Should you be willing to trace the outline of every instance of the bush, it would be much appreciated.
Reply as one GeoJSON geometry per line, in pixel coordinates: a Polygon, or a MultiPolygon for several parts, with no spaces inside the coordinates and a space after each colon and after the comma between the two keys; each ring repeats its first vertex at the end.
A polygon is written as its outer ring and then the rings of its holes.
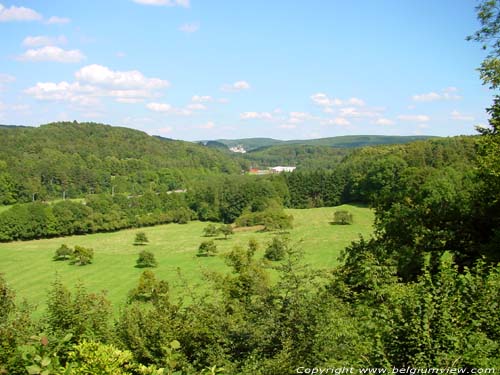
{"type": "Polygon", "coordinates": [[[56,251],[56,252],[53,258],[54,260],[59,261],[69,260],[73,254],[73,249],[72,249],[65,244],[62,244],[56,251]]]}
{"type": "Polygon", "coordinates": [[[273,261],[279,261],[283,259],[286,253],[288,246],[288,241],[286,238],[282,238],[277,236],[275,236],[272,241],[267,247],[265,251],[264,258],[273,261]]]}
{"type": "Polygon", "coordinates": [[[211,256],[216,254],[217,252],[217,247],[214,241],[210,240],[211,241],[205,241],[201,243],[198,249],[198,253],[197,256],[211,256]]]}
{"type": "Polygon", "coordinates": [[[94,254],[94,250],[90,248],[86,248],[79,246],[75,246],[75,248],[72,254],[71,259],[71,264],[74,264],[82,266],[85,265],[92,263],[94,254]]]}
{"type": "Polygon", "coordinates": [[[205,237],[212,237],[216,236],[219,232],[219,229],[213,224],[208,224],[203,230],[203,232],[205,237]]]}
{"type": "Polygon", "coordinates": [[[339,211],[335,211],[334,215],[332,224],[339,225],[349,225],[353,223],[353,217],[351,213],[347,211],[343,210],[339,211]]]}
{"type": "Polygon", "coordinates": [[[136,262],[137,264],[136,266],[140,268],[153,267],[157,267],[157,262],[153,253],[149,251],[145,250],[144,250],[142,251],[141,251],[138,258],[136,262]]]}
{"type": "Polygon", "coordinates": [[[149,242],[149,241],[145,233],[143,232],[138,232],[135,237],[134,244],[137,245],[143,245],[149,242]]]}
{"type": "Polygon", "coordinates": [[[224,236],[226,240],[228,236],[233,234],[234,232],[232,226],[229,224],[225,225],[224,225],[220,227],[219,226],[218,232],[222,233],[224,236]]]}

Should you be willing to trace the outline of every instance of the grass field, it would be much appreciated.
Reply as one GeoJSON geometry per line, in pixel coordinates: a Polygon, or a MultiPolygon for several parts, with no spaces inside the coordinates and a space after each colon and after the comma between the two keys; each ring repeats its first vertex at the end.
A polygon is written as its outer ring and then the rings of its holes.
{"type": "MultiPolygon", "coordinates": [[[[223,271],[227,269],[221,254],[228,252],[236,245],[246,246],[250,238],[255,238],[261,246],[257,256],[262,256],[265,246],[274,234],[254,231],[245,231],[237,232],[227,240],[221,239],[216,240],[219,252],[219,256],[204,258],[195,257],[200,243],[208,238],[202,237],[203,229],[208,223],[193,222],[184,225],[173,224],[115,232],[20,242],[0,243],[0,271],[14,290],[18,297],[38,306],[37,314],[44,310],[48,291],[55,277],[59,275],[65,285],[72,286],[79,282],[83,283],[89,291],[106,291],[116,310],[122,304],[128,291],[134,287],[143,270],[134,267],[139,252],[143,249],[153,251],[160,266],[153,270],[159,278],[168,280],[174,293],[179,293],[182,289],[179,282],[177,268],[191,287],[202,287],[202,275],[204,270],[223,271]],[[55,250],[64,243],[72,247],[76,245],[93,248],[95,252],[93,264],[81,267],[51,260],[55,250]],[[146,232],[150,244],[143,246],[133,246],[135,234],[140,231],[146,232]]],[[[345,226],[329,225],[336,208],[324,208],[301,210],[287,210],[294,218],[294,226],[289,235],[292,241],[304,250],[304,261],[316,268],[329,268],[337,265],[340,252],[361,234],[368,237],[372,232],[373,214],[371,210],[363,207],[344,205],[341,209],[346,209],[353,214],[355,224],[345,226]]]]}

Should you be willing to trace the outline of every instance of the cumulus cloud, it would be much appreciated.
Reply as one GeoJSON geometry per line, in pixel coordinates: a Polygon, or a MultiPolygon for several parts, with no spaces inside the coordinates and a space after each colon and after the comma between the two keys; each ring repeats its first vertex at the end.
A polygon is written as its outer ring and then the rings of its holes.
{"type": "Polygon", "coordinates": [[[336,117],[338,118],[330,119],[326,120],[322,122],[322,125],[333,125],[344,126],[348,126],[351,124],[350,121],[345,118],[341,117],[336,117]]]}
{"type": "Polygon", "coordinates": [[[413,101],[422,102],[444,101],[445,100],[458,100],[462,97],[455,93],[459,90],[454,87],[449,87],[442,90],[438,93],[436,92],[432,92],[421,94],[413,95],[413,101]]]}
{"type": "Polygon", "coordinates": [[[380,118],[375,121],[375,123],[376,125],[387,126],[393,125],[395,122],[392,120],[385,118],[380,118]]]}
{"type": "Polygon", "coordinates": [[[29,49],[23,54],[18,57],[18,60],[34,62],[49,61],[63,63],[76,63],[86,58],[80,50],[65,50],[59,47],[53,46],[46,46],[38,49],[29,49]]]}
{"type": "Polygon", "coordinates": [[[185,23],[179,27],[179,30],[186,33],[192,33],[197,32],[200,28],[200,27],[199,23],[185,23]]]}
{"type": "Polygon", "coordinates": [[[53,37],[40,35],[41,36],[28,36],[23,40],[22,45],[25,47],[35,47],[52,46],[66,44],[67,40],[65,36],[62,35],[57,37],[53,37]]]}
{"type": "Polygon", "coordinates": [[[96,97],[97,93],[96,87],[88,86],[84,86],[77,82],[73,83],[69,83],[65,81],[59,83],[47,82],[40,82],[24,91],[27,94],[34,97],[39,100],[54,101],[64,101],[81,105],[94,105],[97,101],[96,97]]]}
{"type": "Polygon", "coordinates": [[[212,102],[214,99],[210,96],[206,96],[194,95],[191,99],[192,102],[195,103],[203,103],[212,102]]]}
{"type": "Polygon", "coordinates": [[[169,87],[169,82],[168,81],[156,78],[147,78],[140,72],[136,70],[128,71],[114,71],[102,65],[92,64],[82,68],[75,73],[75,77],[79,81],[85,82],[96,85],[115,88],[130,89],[140,89],[151,90],[169,87]]]}
{"type": "Polygon", "coordinates": [[[42,19],[42,16],[34,10],[29,8],[24,7],[20,7],[14,6],[6,7],[0,3],[0,22],[17,21],[33,21],[42,19]]]}
{"type": "Polygon", "coordinates": [[[71,18],[53,16],[46,21],[47,24],[67,24],[71,22],[71,18]]]}
{"type": "Polygon", "coordinates": [[[136,3],[145,5],[162,6],[177,6],[186,7],[186,8],[190,6],[190,0],[132,0],[136,3]]]}
{"type": "Polygon", "coordinates": [[[157,78],[151,78],[145,77],[140,71],[114,71],[106,67],[98,65],[90,65],[82,68],[75,73],[76,82],[70,83],[64,81],[59,83],[49,82],[39,82],[34,86],[25,90],[25,93],[34,97],[39,100],[62,101],[84,103],[89,102],[96,102],[97,98],[102,97],[113,97],[117,102],[124,103],[137,103],[153,97],[157,96],[157,90],[168,86],[168,82],[157,78]]]}
{"type": "Polygon", "coordinates": [[[198,128],[203,129],[213,129],[215,126],[214,122],[210,121],[208,121],[208,122],[199,126],[198,127],[198,128]]]}
{"type": "Polygon", "coordinates": [[[171,115],[178,115],[187,116],[191,114],[192,112],[186,109],[178,108],[166,103],[151,102],[146,105],[147,108],[152,111],[171,115]]]}
{"type": "Polygon", "coordinates": [[[430,117],[426,115],[399,115],[397,118],[402,121],[415,122],[426,122],[430,121],[430,117]]]}
{"type": "Polygon", "coordinates": [[[475,118],[473,116],[467,115],[461,113],[456,110],[455,110],[450,113],[451,119],[459,121],[474,121],[475,118]]]}
{"type": "Polygon", "coordinates": [[[207,109],[206,105],[199,103],[190,103],[192,104],[188,104],[186,107],[187,110],[205,110],[207,109]]]}
{"type": "Polygon", "coordinates": [[[270,120],[273,118],[271,113],[267,112],[244,112],[240,114],[240,119],[244,120],[255,119],[266,120],[270,120]]]}
{"type": "Polygon", "coordinates": [[[245,90],[250,89],[251,86],[250,85],[247,81],[237,81],[232,84],[226,84],[222,86],[222,90],[232,92],[245,90]]]}
{"type": "Polygon", "coordinates": [[[323,107],[325,112],[332,112],[330,107],[337,106],[347,105],[354,106],[364,106],[365,102],[361,99],[354,97],[350,98],[346,100],[342,100],[338,98],[329,97],[327,94],[321,93],[316,93],[310,97],[316,105],[323,107]]]}

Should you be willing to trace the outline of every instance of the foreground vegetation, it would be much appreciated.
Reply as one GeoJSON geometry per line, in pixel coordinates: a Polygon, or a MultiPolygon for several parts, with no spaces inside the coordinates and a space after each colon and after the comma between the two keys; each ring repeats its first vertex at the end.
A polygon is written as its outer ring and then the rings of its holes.
{"type": "MultiPolygon", "coordinates": [[[[128,291],[132,289],[143,270],[135,267],[138,254],[145,249],[154,253],[159,266],[153,270],[158,277],[169,282],[173,293],[177,296],[184,287],[184,280],[191,288],[205,290],[207,285],[203,281],[203,273],[207,271],[225,272],[224,256],[235,246],[246,246],[250,239],[255,239],[261,245],[255,256],[262,257],[265,247],[277,233],[271,232],[260,232],[258,228],[242,228],[226,240],[222,234],[214,238],[219,251],[218,256],[200,259],[196,257],[198,246],[207,238],[202,235],[207,223],[191,222],[185,225],[173,224],[142,228],[140,231],[145,233],[149,241],[147,245],[137,246],[135,242],[137,230],[133,229],[116,232],[0,244],[0,270],[18,295],[19,300],[25,299],[29,302],[38,306],[40,311],[44,311],[49,288],[57,275],[67,286],[73,286],[81,282],[92,292],[107,291],[107,297],[118,310],[128,291]],[[94,260],[92,264],[82,267],[75,267],[66,262],[52,260],[54,253],[63,243],[70,247],[80,246],[95,249],[94,260]]],[[[367,208],[352,206],[343,206],[353,213],[355,220],[354,225],[344,226],[330,226],[334,210],[330,208],[321,208],[308,210],[287,210],[294,218],[294,228],[288,232],[291,243],[299,244],[304,251],[304,262],[319,268],[329,269],[338,264],[339,253],[352,241],[358,239],[359,235],[368,236],[372,233],[373,212],[367,208]]]]}

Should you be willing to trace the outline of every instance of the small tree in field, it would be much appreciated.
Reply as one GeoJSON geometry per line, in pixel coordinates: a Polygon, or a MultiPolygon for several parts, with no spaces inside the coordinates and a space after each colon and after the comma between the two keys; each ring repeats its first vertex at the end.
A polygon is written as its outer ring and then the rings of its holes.
{"type": "Polygon", "coordinates": [[[232,226],[229,223],[228,225],[224,225],[219,228],[219,232],[220,232],[224,235],[225,239],[227,239],[229,235],[235,234],[234,233],[232,226]]]}
{"type": "Polygon", "coordinates": [[[265,251],[264,258],[273,261],[278,261],[282,260],[285,256],[288,246],[288,241],[286,238],[282,238],[278,236],[274,236],[272,240],[267,247],[265,251]]]}
{"type": "Polygon", "coordinates": [[[332,224],[341,225],[349,225],[353,223],[353,217],[351,213],[347,211],[343,210],[339,211],[335,211],[334,215],[332,224]]]}
{"type": "Polygon", "coordinates": [[[73,249],[72,249],[65,244],[62,244],[56,251],[54,256],[53,259],[57,261],[61,261],[68,260],[70,259],[73,253],[73,249]]]}
{"type": "Polygon", "coordinates": [[[135,237],[134,244],[137,245],[143,245],[149,242],[149,241],[145,233],[143,232],[138,232],[135,237]]]}
{"type": "Polygon", "coordinates": [[[215,236],[220,232],[214,224],[208,224],[203,230],[205,238],[206,237],[213,237],[215,236]]]}
{"type": "Polygon", "coordinates": [[[141,251],[138,258],[136,262],[136,266],[140,268],[153,267],[157,267],[157,262],[153,253],[149,251],[145,250],[141,251]]]}
{"type": "Polygon", "coordinates": [[[197,256],[212,256],[216,254],[217,252],[217,247],[214,241],[210,240],[211,241],[205,241],[201,243],[198,249],[198,253],[197,256]]]}
{"type": "Polygon", "coordinates": [[[94,254],[94,250],[90,248],[86,248],[79,246],[75,246],[75,248],[72,254],[71,259],[71,263],[74,264],[82,266],[85,265],[92,263],[94,254]]]}

